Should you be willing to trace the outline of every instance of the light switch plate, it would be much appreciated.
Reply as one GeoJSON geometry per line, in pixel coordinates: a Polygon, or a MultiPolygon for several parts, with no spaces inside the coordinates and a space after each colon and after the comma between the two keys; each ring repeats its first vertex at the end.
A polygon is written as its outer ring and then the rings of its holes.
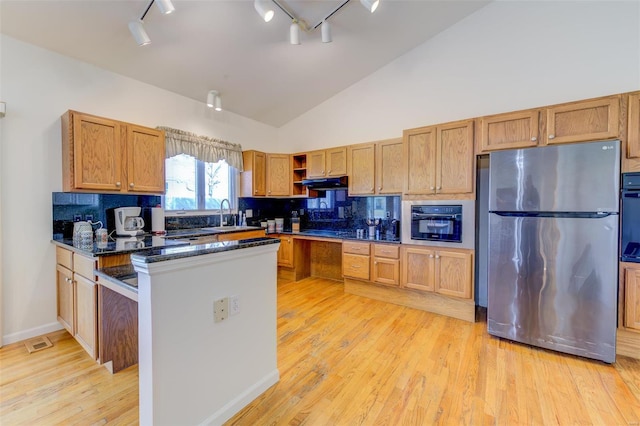
{"type": "Polygon", "coordinates": [[[248,218],[252,218],[253,217],[253,213],[252,209],[247,209],[246,208],[245,213],[247,220],[248,218]]]}

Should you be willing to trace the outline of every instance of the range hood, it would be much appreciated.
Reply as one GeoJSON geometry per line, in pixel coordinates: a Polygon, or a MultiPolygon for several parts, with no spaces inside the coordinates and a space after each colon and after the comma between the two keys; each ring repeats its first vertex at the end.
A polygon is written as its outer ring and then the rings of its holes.
{"type": "Polygon", "coordinates": [[[340,177],[320,178],[306,179],[302,180],[302,184],[310,189],[319,190],[328,190],[346,188],[348,184],[347,176],[340,177]]]}

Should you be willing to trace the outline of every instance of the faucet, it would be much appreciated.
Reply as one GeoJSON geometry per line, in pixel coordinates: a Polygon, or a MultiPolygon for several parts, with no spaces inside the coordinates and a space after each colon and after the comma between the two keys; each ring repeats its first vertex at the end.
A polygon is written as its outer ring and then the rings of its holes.
{"type": "Polygon", "coordinates": [[[328,206],[326,202],[322,201],[320,201],[319,206],[320,209],[322,209],[322,206],[324,203],[325,209],[328,209],[328,206]]]}
{"type": "Polygon", "coordinates": [[[224,214],[223,206],[226,201],[228,208],[228,213],[231,214],[231,211],[230,204],[229,200],[225,198],[225,199],[222,200],[220,204],[220,226],[224,226],[226,225],[223,221],[223,212],[224,214]]]}

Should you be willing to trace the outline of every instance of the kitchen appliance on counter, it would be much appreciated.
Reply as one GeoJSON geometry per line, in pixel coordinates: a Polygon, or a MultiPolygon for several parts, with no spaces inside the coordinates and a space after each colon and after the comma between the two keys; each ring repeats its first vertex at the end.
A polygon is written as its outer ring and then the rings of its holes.
{"type": "Polygon", "coordinates": [[[640,263],[640,173],[624,173],[622,179],[621,226],[621,260],[627,262],[633,262],[640,263]]]}
{"type": "Polygon", "coordinates": [[[600,360],[610,363],[615,361],[618,281],[618,216],[620,161],[620,141],[606,141],[494,152],[490,153],[489,201],[488,332],[492,335],[553,350],[600,360]]]}
{"type": "Polygon", "coordinates": [[[115,251],[129,250],[140,249],[145,248],[145,243],[144,239],[137,237],[134,236],[130,237],[118,237],[115,239],[116,243],[115,251]]]}
{"type": "Polygon", "coordinates": [[[116,234],[119,236],[134,236],[143,234],[143,228],[145,224],[144,220],[140,217],[141,207],[122,207],[114,209],[115,222],[116,228],[116,234]]]}
{"type": "Polygon", "coordinates": [[[425,200],[423,201],[402,201],[402,239],[403,243],[441,247],[475,249],[475,200],[425,200]]]}

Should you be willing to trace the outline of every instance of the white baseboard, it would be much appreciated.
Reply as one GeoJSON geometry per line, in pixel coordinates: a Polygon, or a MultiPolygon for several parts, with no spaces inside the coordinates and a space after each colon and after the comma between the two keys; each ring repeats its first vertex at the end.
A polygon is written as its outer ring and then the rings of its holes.
{"type": "Polygon", "coordinates": [[[201,423],[200,426],[216,426],[221,425],[232,417],[272,386],[279,381],[279,371],[276,369],[232,400],[226,404],[201,423]]]}
{"type": "Polygon", "coordinates": [[[56,321],[52,323],[33,328],[10,334],[2,336],[2,344],[6,345],[39,336],[53,332],[61,329],[64,327],[56,321]]]}

